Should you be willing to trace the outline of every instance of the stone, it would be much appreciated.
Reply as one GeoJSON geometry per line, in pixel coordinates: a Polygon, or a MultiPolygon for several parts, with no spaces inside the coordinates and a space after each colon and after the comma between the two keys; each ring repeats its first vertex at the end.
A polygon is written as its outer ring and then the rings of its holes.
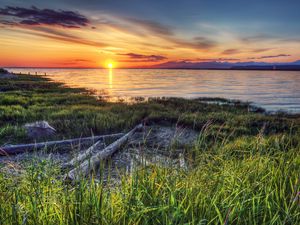
{"type": "Polygon", "coordinates": [[[13,74],[8,72],[7,70],[0,68],[0,79],[5,78],[3,79],[8,78],[6,79],[16,78],[16,75],[13,74]]]}
{"type": "Polygon", "coordinates": [[[28,136],[29,137],[33,139],[40,139],[42,138],[51,136],[55,134],[56,132],[55,128],[51,127],[47,121],[38,121],[33,123],[28,123],[24,125],[24,127],[28,136]]]}

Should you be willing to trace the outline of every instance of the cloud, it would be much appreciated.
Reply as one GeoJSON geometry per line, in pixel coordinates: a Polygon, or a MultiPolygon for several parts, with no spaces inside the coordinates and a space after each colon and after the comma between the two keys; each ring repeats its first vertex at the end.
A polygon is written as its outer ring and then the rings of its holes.
{"type": "Polygon", "coordinates": [[[253,49],[252,52],[257,53],[259,53],[271,50],[274,48],[259,48],[257,49],[253,49]]]}
{"type": "Polygon", "coordinates": [[[223,51],[222,54],[229,55],[233,54],[237,54],[240,53],[240,50],[238,49],[231,48],[233,49],[228,49],[223,51]]]}
{"type": "Polygon", "coordinates": [[[134,18],[129,18],[128,21],[142,27],[147,29],[147,30],[152,32],[153,33],[157,34],[162,35],[172,36],[174,34],[172,29],[171,27],[160,23],[155,21],[145,20],[138,19],[134,18]]]}
{"type": "Polygon", "coordinates": [[[81,64],[82,63],[91,63],[95,61],[84,59],[72,59],[74,60],[70,60],[65,62],[59,62],[60,65],[70,65],[77,66],[81,64]]]}
{"type": "Polygon", "coordinates": [[[67,42],[76,44],[80,44],[85,45],[97,47],[104,47],[108,45],[102,42],[94,41],[83,38],[63,31],[64,30],[59,30],[48,27],[31,27],[24,30],[25,29],[19,31],[22,32],[22,33],[47,38],[55,40],[67,42]]]}
{"type": "Polygon", "coordinates": [[[256,35],[245,37],[240,38],[241,41],[247,44],[259,42],[264,41],[271,39],[275,39],[273,38],[275,37],[268,34],[259,34],[257,35],[256,35]]]}
{"type": "Polygon", "coordinates": [[[233,49],[227,49],[222,52],[222,54],[227,55],[240,54],[238,53],[246,52],[259,53],[268,51],[273,49],[275,48],[263,48],[249,49],[251,48],[247,49],[248,48],[244,49],[240,50],[242,49],[231,48],[233,49]]]}
{"type": "Polygon", "coordinates": [[[195,45],[199,47],[200,48],[205,49],[209,49],[215,47],[217,44],[218,43],[214,41],[203,37],[196,37],[194,38],[195,42],[195,45]]]}
{"type": "Polygon", "coordinates": [[[267,58],[271,58],[284,57],[288,57],[292,55],[286,54],[280,54],[278,55],[272,55],[259,57],[263,59],[267,58]]]}
{"type": "MultiPolygon", "coordinates": [[[[6,20],[0,20],[0,24],[5,25],[11,26],[16,25],[16,23],[12,21],[6,20]]],[[[1,15],[1,14],[0,13],[0,15],[1,15]]]]}
{"type": "Polygon", "coordinates": [[[33,26],[40,25],[59,26],[67,28],[78,28],[83,26],[87,26],[90,22],[86,17],[76,12],[70,11],[59,10],[45,9],[40,9],[34,6],[30,8],[26,8],[18,7],[7,6],[6,8],[0,8],[0,15],[4,16],[7,20],[0,21],[0,23],[7,25],[9,21],[11,25],[24,25],[33,26]]]}
{"type": "Polygon", "coordinates": [[[291,43],[300,43],[300,38],[286,38],[278,40],[279,42],[286,43],[286,42],[291,43]]]}
{"type": "Polygon", "coordinates": [[[241,59],[233,58],[225,58],[222,57],[218,58],[203,58],[187,59],[182,59],[182,61],[191,62],[214,62],[229,61],[238,61],[241,59]]]}
{"type": "Polygon", "coordinates": [[[84,16],[76,12],[63,10],[41,9],[33,6],[30,8],[14,7],[8,6],[5,8],[0,8],[0,16],[2,16],[6,19],[0,21],[4,26],[11,26],[21,28],[17,31],[27,34],[34,35],[55,40],[60,41],[91,46],[98,47],[104,47],[108,45],[98,41],[94,41],[66,32],[64,28],[77,28],[84,27],[90,25],[90,21],[84,16]]]}
{"type": "Polygon", "coordinates": [[[255,59],[264,59],[275,58],[284,57],[288,57],[292,55],[286,54],[280,54],[278,55],[270,55],[258,57],[253,57],[247,58],[252,60],[255,59]]]}
{"type": "MultiPolygon", "coordinates": [[[[163,46],[163,48],[173,48],[171,47],[187,48],[201,50],[207,50],[213,48],[219,44],[215,41],[204,37],[196,37],[190,40],[183,39],[176,37],[173,27],[156,21],[149,20],[145,20],[134,18],[129,18],[119,17],[120,19],[129,23],[131,25],[128,27],[126,27],[126,32],[130,31],[132,33],[145,36],[145,33],[137,33],[141,30],[138,28],[142,28],[147,31],[151,34],[157,37],[161,38],[173,46],[163,46]]],[[[121,27],[125,25],[123,24],[118,26],[121,27]]]]}
{"type": "Polygon", "coordinates": [[[93,62],[91,60],[83,59],[75,59],[72,61],[77,62],[93,62]]]}
{"type": "Polygon", "coordinates": [[[122,62],[156,62],[161,61],[166,59],[168,58],[160,55],[145,55],[133,53],[126,53],[124,54],[117,54],[121,56],[125,56],[130,59],[120,60],[118,61],[122,62]]]}
{"type": "Polygon", "coordinates": [[[175,45],[175,47],[184,48],[189,48],[199,50],[208,50],[213,48],[217,46],[218,44],[218,43],[212,40],[208,39],[204,37],[196,37],[191,40],[183,40],[178,38],[172,37],[167,37],[166,40],[175,45]]]}

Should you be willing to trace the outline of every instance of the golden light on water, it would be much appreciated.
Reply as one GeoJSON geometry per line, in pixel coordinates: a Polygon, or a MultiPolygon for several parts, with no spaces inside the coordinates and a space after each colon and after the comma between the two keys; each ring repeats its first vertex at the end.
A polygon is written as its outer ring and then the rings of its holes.
{"type": "Polygon", "coordinates": [[[107,63],[106,61],[106,66],[109,70],[108,77],[109,81],[108,79],[109,89],[111,89],[113,88],[113,69],[115,66],[114,62],[110,61],[108,61],[107,63]]]}
{"type": "Polygon", "coordinates": [[[109,71],[108,78],[109,76],[109,89],[112,89],[113,87],[113,72],[112,68],[114,67],[108,67],[110,68],[109,71]]]}

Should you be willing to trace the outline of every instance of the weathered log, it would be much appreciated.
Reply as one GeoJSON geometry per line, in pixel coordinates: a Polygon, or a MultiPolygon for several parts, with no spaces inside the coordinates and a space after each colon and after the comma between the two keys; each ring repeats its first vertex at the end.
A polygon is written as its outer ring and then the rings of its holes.
{"type": "Polygon", "coordinates": [[[93,155],[95,155],[99,150],[103,150],[104,149],[104,145],[103,141],[99,141],[94,144],[95,145],[90,146],[87,150],[82,153],[79,154],[72,159],[68,162],[64,164],[63,164],[62,168],[73,167],[77,165],[82,162],[82,161],[87,159],[93,155]]]}
{"type": "Polygon", "coordinates": [[[105,135],[97,136],[80,138],[64,140],[57,141],[53,141],[37,143],[26,144],[14,145],[0,147],[0,155],[4,156],[7,155],[11,155],[20,153],[29,152],[35,150],[51,147],[55,147],[59,148],[68,147],[75,145],[82,144],[92,144],[99,141],[99,140],[104,141],[108,139],[112,139],[119,138],[123,136],[123,133],[118,133],[116,134],[105,135]]]}
{"type": "Polygon", "coordinates": [[[101,151],[98,152],[90,158],[84,161],[77,167],[76,167],[70,171],[64,176],[65,180],[73,181],[77,179],[81,176],[87,176],[90,172],[91,171],[99,166],[101,161],[102,160],[106,159],[113,155],[119,148],[121,148],[135,132],[143,128],[143,127],[142,123],[136,126],[136,127],[126,134],[108,146],[101,151]]]}

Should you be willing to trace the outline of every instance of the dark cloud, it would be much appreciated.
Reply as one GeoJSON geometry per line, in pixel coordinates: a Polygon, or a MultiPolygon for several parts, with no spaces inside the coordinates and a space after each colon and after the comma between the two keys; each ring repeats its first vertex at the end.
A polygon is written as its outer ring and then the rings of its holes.
{"type": "Polygon", "coordinates": [[[228,55],[235,54],[241,53],[240,52],[240,50],[238,49],[233,49],[235,48],[231,49],[228,49],[223,51],[222,54],[228,55]]]}
{"type": "MultiPolygon", "coordinates": [[[[11,26],[16,25],[16,23],[12,21],[6,20],[0,20],[0,24],[5,25],[11,26]]],[[[1,15],[1,14],[0,13],[0,15],[1,15]]]]}
{"type": "Polygon", "coordinates": [[[7,19],[4,21],[0,21],[3,24],[8,21],[12,23],[9,25],[41,25],[60,26],[68,28],[78,28],[83,26],[87,26],[90,22],[86,17],[76,12],[70,11],[59,10],[45,9],[40,9],[36,7],[32,6],[31,8],[27,8],[7,6],[6,8],[0,8],[0,15],[4,16],[7,19]]]}
{"type": "Polygon", "coordinates": [[[233,49],[227,49],[222,52],[222,54],[228,55],[237,54],[244,52],[246,52],[259,53],[268,51],[273,49],[275,48],[262,48],[250,49],[246,49],[240,50],[242,49],[231,48],[233,49]]]}
{"type": "Polygon", "coordinates": [[[96,42],[84,39],[77,37],[71,38],[62,36],[54,35],[45,33],[43,34],[39,34],[39,36],[48,38],[56,40],[61,41],[72,43],[79,44],[87,45],[97,47],[104,47],[108,45],[103,43],[97,42],[96,42]]]}
{"type": "Polygon", "coordinates": [[[75,59],[72,61],[77,62],[93,62],[91,60],[83,59],[75,59]]]}
{"type": "Polygon", "coordinates": [[[292,43],[290,42],[294,43],[292,42],[299,43],[300,43],[300,38],[287,38],[283,39],[277,40],[282,43],[287,43],[285,42],[292,43]]]}
{"type": "Polygon", "coordinates": [[[183,40],[178,38],[172,37],[168,37],[166,40],[174,44],[175,44],[176,47],[183,48],[188,48],[200,50],[208,50],[213,48],[217,46],[218,44],[218,43],[212,40],[202,37],[196,37],[192,40],[183,40]]]}
{"type": "Polygon", "coordinates": [[[66,62],[61,62],[58,64],[63,65],[71,65],[75,66],[81,63],[83,63],[90,62],[88,63],[94,62],[94,61],[83,59],[73,59],[75,60],[71,60],[66,62]]]}
{"type": "Polygon", "coordinates": [[[118,61],[125,62],[156,62],[167,59],[168,58],[160,55],[145,55],[133,53],[126,53],[124,54],[117,54],[121,56],[125,56],[129,59],[124,60],[120,60],[118,61]]]}
{"type": "Polygon", "coordinates": [[[259,35],[255,35],[246,37],[242,37],[240,40],[245,43],[247,44],[260,42],[272,39],[274,39],[274,36],[272,36],[268,34],[257,34],[259,35]]]}
{"type": "Polygon", "coordinates": [[[209,49],[214,47],[217,46],[217,42],[214,41],[203,37],[196,37],[194,38],[195,44],[195,46],[199,47],[197,48],[205,49],[209,49]]]}
{"type": "Polygon", "coordinates": [[[252,52],[257,53],[259,53],[271,50],[274,48],[259,48],[257,49],[253,49],[252,52]]]}
{"type": "Polygon", "coordinates": [[[155,21],[145,20],[133,18],[129,18],[128,21],[132,23],[136,24],[156,34],[162,35],[166,35],[171,36],[174,34],[171,27],[160,23],[155,21]]]}
{"type": "Polygon", "coordinates": [[[188,59],[184,59],[181,61],[192,62],[213,62],[228,61],[238,61],[241,59],[233,58],[225,58],[222,57],[218,58],[202,58],[188,59]]]}
{"type": "Polygon", "coordinates": [[[73,35],[68,32],[60,31],[62,30],[53,29],[49,27],[30,27],[30,29],[20,31],[23,33],[29,34],[52,39],[55,40],[67,42],[76,44],[80,44],[85,45],[97,47],[103,47],[107,46],[107,44],[100,42],[96,41],[92,41],[84,38],[73,35]]]}
{"type": "Polygon", "coordinates": [[[176,47],[187,48],[206,50],[214,47],[217,46],[217,42],[211,40],[204,37],[196,37],[191,40],[185,40],[175,37],[173,32],[172,27],[159,23],[155,21],[143,20],[130,18],[128,21],[136,25],[140,26],[144,28],[167,41],[176,45],[176,47]]]}
{"type": "MultiPolygon", "coordinates": [[[[186,40],[176,37],[172,27],[165,24],[160,23],[156,21],[144,20],[133,18],[119,17],[119,19],[127,21],[130,25],[126,27],[126,26],[114,23],[110,23],[109,26],[114,27],[119,30],[125,30],[126,32],[130,32],[140,36],[147,36],[142,32],[138,28],[142,27],[143,28],[152,34],[168,42],[172,45],[172,44],[175,46],[163,46],[170,49],[173,47],[188,48],[202,50],[207,50],[215,47],[219,44],[215,41],[204,37],[196,37],[190,40],[186,40]]],[[[154,45],[154,43],[147,43],[146,46],[154,45]]]]}
{"type": "Polygon", "coordinates": [[[288,57],[292,55],[286,54],[280,54],[278,55],[272,55],[257,57],[255,57],[247,58],[252,60],[255,59],[264,59],[275,58],[284,57],[288,57]]]}

